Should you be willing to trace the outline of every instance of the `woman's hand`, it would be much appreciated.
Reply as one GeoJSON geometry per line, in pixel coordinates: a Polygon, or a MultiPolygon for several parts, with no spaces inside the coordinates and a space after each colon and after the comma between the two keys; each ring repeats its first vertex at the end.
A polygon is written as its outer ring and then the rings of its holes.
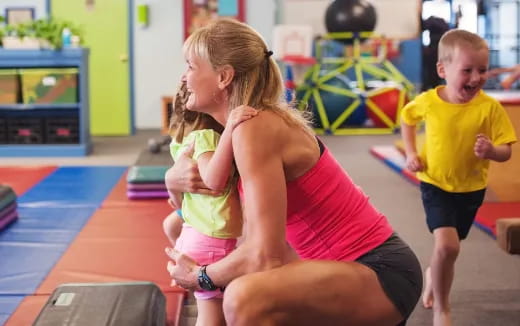
{"type": "Polygon", "coordinates": [[[194,151],[194,144],[192,143],[185,152],[182,153],[171,168],[166,171],[165,180],[166,187],[169,191],[182,193],[185,192],[212,195],[214,196],[220,194],[216,191],[210,190],[204,183],[200,175],[196,161],[191,158],[194,151]]]}
{"type": "Polygon", "coordinates": [[[171,286],[177,285],[183,288],[190,290],[200,290],[200,287],[198,285],[198,273],[200,266],[190,257],[174,249],[170,248],[165,248],[165,252],[171,259],[171,261],[168,261],[167,268],[169,273],[172,278],[171,286]]]}

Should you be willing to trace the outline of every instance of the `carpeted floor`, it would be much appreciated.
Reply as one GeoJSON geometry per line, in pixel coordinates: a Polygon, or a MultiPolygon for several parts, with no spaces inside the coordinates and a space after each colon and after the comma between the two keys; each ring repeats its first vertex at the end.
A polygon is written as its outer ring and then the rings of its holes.
{"type": "MultiPolygon", "coordinates": [[[[467,239],[462,242],[461,251],[457,263],[451,298],[454,326],[472,326],[479,325],[502,326],[519,325],[520,303],[520,256],[512,256],[501,250],[493,239],[477,228],[473,227],[467,239]]],[[[400,137],[397,135],[385,136],[323,137],[324,141],[345,169],[370,197],[373,204],[388,217],[395,229],[416,253],[424,270],[428,265],[434,241],[427,229],[418,187],[405,179],[371,156],[368,150],[374,144],[391,145],[400,137]]],[[[432,325],[432,313],[418,304],[410,317],[408,325],[415,326],[432,325]]]]}
{"type": "Polygon", "coordinates": [[[143,149],[140,153],[136,160],[136,162],[132,165],[139,166],[169,166],[173,165],[173,161],[171,156],[168,150],[163,148],[160,152],[156,153],[151,152],[147,149],[143,149]]]}
{"type": "Polygon", "coordinates": [[[146,166],[150,165],[161,166],[170,166],[173,164],[173,160],[170,154],[168,143],[170,137],[162,136],[153,138],[156,144],[160,144],[159,149],[159,151],[153,152],[150,150],[150,146],[147,148],[142,149],[134,164],[134,165],[139,166],[146,166]]]}

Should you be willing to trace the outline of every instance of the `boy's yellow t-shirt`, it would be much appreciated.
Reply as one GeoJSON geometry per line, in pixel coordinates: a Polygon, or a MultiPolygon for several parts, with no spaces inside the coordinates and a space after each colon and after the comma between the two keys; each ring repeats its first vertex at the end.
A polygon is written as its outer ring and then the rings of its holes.
{"type": "Polygon", "coordinates": [[[506,111],[498,101],[481,91],[468,103],[456,104],[446,102],[438,96],[439,87],[422,93],[402,109],[401,118],[406,124],[415,125],[421,121],[425,121],[425,141],[419,155],[425,166],[425,170],[417,173],[417,177],[422,181],[432,184],[448,192],[468,192],[482,189],[486,187],[490,160],[477,158],[474,153],[474,146],[477,134],[485,134],[495,146],[503,144],[513,143],[517,140],[513,126],[506,111]]]}
{"type": "MultiPolygon", "coordinates": [[[[203,234],[213,237],[226,239],[239,237],[242,232],[242,214],[237,187],[238,176],[233,167],[230,175],[230,179],[223,194],[219,196],[212,196],[199,194],[183,193],[182,212],[183,218],[185,222],[203,234]]],[[[191,143],[195,143],[194,148],[194,153],[192,157],[196,161],[201,154],[211,151],[215,151],[220,137],[218,133],[210,129],[192,131],[184,138],[182,144],[177,143],[173,140],[170,146],[170,152],[175,162],[191,143]]]]}

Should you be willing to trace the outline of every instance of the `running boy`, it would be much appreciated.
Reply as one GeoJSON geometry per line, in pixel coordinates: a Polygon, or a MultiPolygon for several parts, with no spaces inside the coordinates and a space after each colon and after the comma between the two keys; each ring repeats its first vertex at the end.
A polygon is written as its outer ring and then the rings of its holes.
{"type": "Polygon", "coordinates": [[[454,265],[460,249],[460,241],[466,238],[478,209],[482,204],[487,184],[487,177],[490,160],[501,162],[507,161],[511,155],[511,144],[517,140],[509,117],[498,101],[482,92],[482,88],[487,79],[489,50],[485,40],[471,32],[455,29],[444,34],[440,41],[437,68],[438,75],[446,81],[446,85],[437,87],[421,94],[403,108],[402,115],[402,135],[405,147],[407,167],[418,176],[421,181],[420,189],[428,227],[434,238],[434,247],[430,263],[425,275],[426,281],[422,299],[424,307],[433,309],[433,326],[451,326],[449,295],[454,275],[454,265]],[[420,154],[416,148],[416,125],[421,121],[425,121],[425,142],[420,154]]]}

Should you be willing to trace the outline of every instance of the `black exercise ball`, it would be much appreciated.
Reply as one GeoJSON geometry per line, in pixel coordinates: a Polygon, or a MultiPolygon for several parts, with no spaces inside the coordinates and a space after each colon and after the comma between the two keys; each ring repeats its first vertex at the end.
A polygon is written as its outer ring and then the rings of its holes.
{"type": "MultiPolygon", "coordinates": [[[[338,32],[364,32],[373,31],[375,27],[377,17],[375,9],[370,3],[365,0],[336,0],[327,7],[325,18],[326,29],[329,33],[338,32]]],[[[353,44],[353,39],[338,40],[347,44],[353,44]]]]}

